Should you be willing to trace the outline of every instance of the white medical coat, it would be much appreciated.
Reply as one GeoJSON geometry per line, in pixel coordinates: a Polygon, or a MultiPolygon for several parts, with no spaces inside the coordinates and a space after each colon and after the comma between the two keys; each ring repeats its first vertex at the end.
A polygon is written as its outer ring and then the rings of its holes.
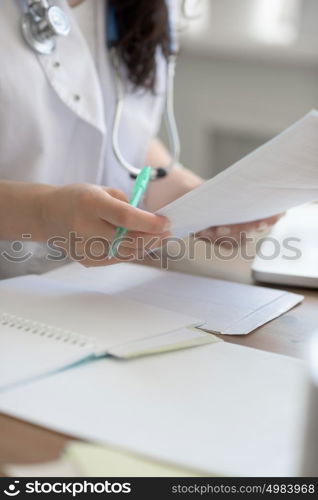
{"type": "MultiPolygon", "coordinates": [[[[55,0],[55,4],[59,5],[68,12],[71,20],[71,34],[65,38],[59,38],[56,51],[51,55],[38,55],[28,47],[22,37],[20,26],[22,0],[0,0],[0,179],[61,185],[77,182],[102,184],[121,189],[128,195],[132,182],[127,173],[115,160],[111,146],[111,128],[115,102],[113,75],[105,40],[106,0],[88,0],[80,7],[70,9],[66,0],[55,0]],[[87,10],[80,14],[80,8],[87,10]]],[[[122,154],[135,165],[142,166],[150,140],[156,135],[160,123],[165,85],[165,65],[162,56],[158,55],[157,88],[155,94],[143,91],[133,92],[128,82],[124,110],[119,135],[122,154]]],[[[29,242],[27,236],[21,238],[22,243],[0,242],[0,278],[29,273],[41,273],[64,262],[54,262],[47,259],[48,250],[46,244],[29,242]]]]}

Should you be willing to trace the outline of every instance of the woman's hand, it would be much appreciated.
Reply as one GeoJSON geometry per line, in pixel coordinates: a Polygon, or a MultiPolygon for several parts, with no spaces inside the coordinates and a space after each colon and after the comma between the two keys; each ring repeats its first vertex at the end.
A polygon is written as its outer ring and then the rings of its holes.
{"type": "Polygon", "coordinates": [[[166,218],[152,214],[129,205],[125,196],[121,191],[109,188],[87,184],[74,184],[62,187],[55,187],[49,190],[45,190],[41,196],[41,216],[44,239],[65,250],[68,256],[86,266],[99,266],[113,263],[123,260],[135,260],[142,251],[157,248],[161,245],[164,238],[168,237],[169,222],[166,218]],[[109,247],[118,226],[125,227],[128,231],[119,249],[117,257],[109,260],[107,256],[109,247]]]}
{"type": "MultiPolygon", "coordinates": [[[[204,180],[189,170],[180,167],[172,170],[169,175],[162,179],[154,182],[149,186],[146,201],[146,207],[151,211],[155,211],[185,194],[189,191],[197,187],[202,184],[204,180]]],[[[258,220],[242,224],[236,224],[218,227],[211,227],[197,233],[196,237],[218,244],[240,244],[242,233],[246,233],[254,231],[264,231],[274,224],[280,219],[281,215],[277,215],[262,220],[258,220]]]]}
{"type": "Polygon", "coordinates": [[[195,237],[218,245],[223,244],[229,246],[239,246],[243,241],[243,236],[247,233],[258,231],[259,232],[263,232],[267,230],[272,226],[280,219],[282,215],[276,215],[271,217],[246,223],[215,227],[211,227],[197,233],[195,237]]]}

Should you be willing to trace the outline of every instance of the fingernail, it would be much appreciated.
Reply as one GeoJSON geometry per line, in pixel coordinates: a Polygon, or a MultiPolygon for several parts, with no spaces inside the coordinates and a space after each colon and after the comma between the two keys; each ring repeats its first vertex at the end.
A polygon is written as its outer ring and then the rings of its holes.
{"type": "Polygon", "coordinates": [[[258,229],[259,232],[263,232],[268,230],[269,229],[269,225],[265,222],[263,222],[259,224],[258,229]]]}
{"type": "Polygon", "coordinates": [[[216,232],[217,236],[227,236],[231,234],[231,230],[230,228],[225,226],[221,226],[216,229],[216,232]]]}
{"type": "Polygon", "coordinates": [[[171,222],[168,220],[167,220],[164,225],[163,230],[163,232],[168,232],[171,227],[171,222]]]}

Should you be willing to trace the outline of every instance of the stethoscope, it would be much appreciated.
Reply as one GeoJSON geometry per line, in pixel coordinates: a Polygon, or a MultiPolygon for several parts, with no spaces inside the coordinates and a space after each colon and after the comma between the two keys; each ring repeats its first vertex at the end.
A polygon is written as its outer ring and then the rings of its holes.
{"type": "MultiPolygon", "coordinates": [[[[50,0],[18,0],[24,10],[21,24],[23,36],[27,44],[37,53],[44,55],[52,54],[56,48],[57,38],[61,36],[65,37],[70,33],[71,25],[69,17],[63,9],[56,5],[52,5],[50,0]]],[[[169,19],[168,33],[169,37],[169,53],[166,70],[166,86],[164,112],[165,125],[166,125],[171,157],[169,165],[159,168],[153,168],[151,179],[155,180],[166,176],[173,166],[178,163],[180,155],[180,140],[174,112],[174,80],[178,46],[177,35],[173,32],[171,19],[169,19]]],[[[124,85],[118,56],[116,48],[117,34],[116,20],[113,8],[108,8],[107,21],[107,43],[111,53],[115,76],[116,102],[112,131],[112,147],[114,155],[120,165],[127,170],[131,177],[135,178],[141,170],[126,160],[121,152],[119,144],[119,130],[123,111],[125,95],[124,85]]],[[[187,20],[190,17],[187,0],[183,0],[182,11],[187,20]]]]}
{"type": "Polygon", "coordinates": [[[22,33],[27,44],[36,52],[43,55],[48,55],[53,53],[56,48],[57,36],[68,36],[71,30],[71,26],[69,17],[65,11],[56,5],[51,5],[50,0],[17,0],[23,10],[23,14],[21,23],[22,33]]]}

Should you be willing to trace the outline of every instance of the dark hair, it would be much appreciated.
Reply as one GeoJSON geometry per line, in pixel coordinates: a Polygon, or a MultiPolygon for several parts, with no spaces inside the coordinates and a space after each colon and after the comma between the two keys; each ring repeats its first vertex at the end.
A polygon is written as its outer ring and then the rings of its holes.
{"type": "Polygon", "coordinates": [[[118,39],[116,45],[120,59],[123,61],[127,69],[129,79],[135,88],[142,88],[154,92],[156,80],[156,54],[158,46],[166,58],[169,52],[168,15],[166,0],[109,0],[114,9],[116,18],[118,33],[118,39]]]}

